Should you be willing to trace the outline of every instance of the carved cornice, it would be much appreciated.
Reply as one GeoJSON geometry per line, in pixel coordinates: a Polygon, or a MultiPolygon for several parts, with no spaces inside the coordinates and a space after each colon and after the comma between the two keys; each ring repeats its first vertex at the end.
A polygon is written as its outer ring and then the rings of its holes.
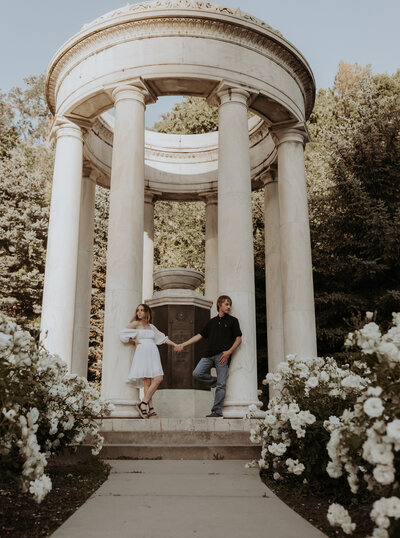
{"type": "Polygon", "coordinates": [[[92,128],[92,131],[105,143],[111,147],[113,146],[113,132],[110,128],[107,123],[106,124],[100,115],[96,119],[92,128]]]}
{"type": "Polygon", "coordinates": [[[294,47],[266,24],[240,11],[204,2],[157,0],[159,1],[132,5],[107,15],[84,28],[84,32],[71,39],[55,56],[49,68],[46,86],[46,97],[51,110],[55,112],[55,97],[58,87],[71,69],[86,58],[99,53],[100,51],[126,41],[168,36],[181,36],[223,40],[248,48],[266,56],[286,70],[297,82],[303,94],[307,117],[312,110],[315,94],[315,85],[312,73],[306,61],[294,47]],[[222,19],[221,20],[206,18],[207,10],[211,13],[229,14],[235,17],[234,21],[222,19]],[[148,18],[118,19],[122,15],[131,14],[132,17],[145,11],[148,18]],[[158,16],[151,17],[150,12],[155,8],[166,11],[162,17],[158,16]],[[186,13],[177,13],[177,9],[186,8],[186,13]],[[169,8],[176,10],[168,13],[169,8]],[[249,22],[255,23],[249,27],[249,22]]]}
{"type": "Polygon", "coordinates": [[[145,151],[145,158],[154,162],[164,162],[168,160],[172,162],[181,161],[194,162],[199,163],[203,162],[216,161],[218,158],[218,150],[200,150],[197,152],[193,151],[183,152],[185,151],[175,152],[171,148],[171,151],[164,151],[156,149],[146,146],[145,151]]]}
{"type": "Polygon", "coordinates": [[[115,19],[128,14],[164,9],[182,9],[199,10],[237,17],[261,26],[282,37],[282,34],[277,30],[273,28],[263,21],[237,8],[232,8],[209,2],[198,0],[194,1],[190,0],[151,0],[151,1],[134,4],[129,4],[121,8],[109,12],[89,23],[83,25],[82,30],[90,29],[100,23],[109,22],[115,19]]]}

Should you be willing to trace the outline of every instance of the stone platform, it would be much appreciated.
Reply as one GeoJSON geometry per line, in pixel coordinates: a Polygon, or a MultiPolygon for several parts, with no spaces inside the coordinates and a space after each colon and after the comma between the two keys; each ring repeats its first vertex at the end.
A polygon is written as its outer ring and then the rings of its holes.
{"type": "MultiPolygon", "coordinates": [[[[184,459],[201,460],[224,459],[246,460],[259,459],[260,455],[260,447],[250,442],[249,433],[255,419],[181,419],[177,418],[139,419],[106,418],[103,422],[102,433],[105,440],[100,456],[104,459],[130,458],[137,459],[164,459],[173,460],[184,459]]],[[[83,446],[80,450],[89,451],[89,446],[83,446]]]]}

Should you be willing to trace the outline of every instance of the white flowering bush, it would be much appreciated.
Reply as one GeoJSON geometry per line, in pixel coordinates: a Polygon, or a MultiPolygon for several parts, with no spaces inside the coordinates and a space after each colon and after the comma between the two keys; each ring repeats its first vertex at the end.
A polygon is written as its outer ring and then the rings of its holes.
{"type": "Polygon", "coordinates": [[[103,439],[99,433],[101,417],[109,415],[113,406],[102,400],[93,386],[85,379],[76,375],[68,374],[65,362],[38,346],[29,333],[20,329],[15,323],[0,314],[0,475],[18,477],[23,491],[29,491],[39,503],[51,489],[51,481],[44,471],[49,457],[83,441],[88,435],[93,446],[92,454],[98,454],[102,446],[103,439]]]}
{"type": "Polygon", "coordinates": [[[400,313],[393,314],[393,325],[386,334],[381,334],[379,327],[372,321],[359,330],[349,335],[346,344],[349,348],[358,347],[368,366],[369,385],[357,399],[353,408],[347,410],[333,423],[326,425],[331,434],[327,445],[330,461],[327,467],[328,474],[334,478],[345,475],[352,494],[368,492],[371,500],[371,510],[370,515],[375,525],[372,536],[377,537],[400,536],[400,313]]]}
{"type": "Polygon", "coordinates": [[[306,481],[322,488],[329,478],[325,471],[329,460],[326,444],[329,438],[329,433],[325,427],[325,423],[335,423],[346,408],[354,403],[368,382],[361,374],[365,366],[339,366],[333,358],[315,358],[305,359],[294,356],[288,356],[286,362],[281,362],[276,373],[267,375],[265,382],[273,386],[277,395],[270,400],[264,419],[260,420],[251,432],[251,441],[262,442],[261,458],[258,463],[261,469],[269,469],[275,480],[286,478],[300,482],[306,481]]]}
{"type": "Polygon", "coordinates": [[[332,503],[328,510],[327,518],[329,522],[332,526],[341,528],[345,534],[352,534],[356,527],[355,523],[353,523],[348,511],[341,505],[336,503],[332,503]]]}

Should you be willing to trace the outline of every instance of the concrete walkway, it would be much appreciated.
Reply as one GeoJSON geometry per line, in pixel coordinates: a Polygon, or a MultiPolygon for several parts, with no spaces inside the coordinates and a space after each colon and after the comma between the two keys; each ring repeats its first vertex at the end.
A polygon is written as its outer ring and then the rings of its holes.
{"type": "Polygon", "coordinates": [[[189,538],[258,538],[262,537],[279,538],[324,538],[323,534],[289,508],[272,493],[260,480],[257,469],[246,469],[244,461],[232,460],[228,461],[168,460],[111,460],[112,469],[108,479],[77,512],[70,517],[52,536],[56,538],[189,538]]]}

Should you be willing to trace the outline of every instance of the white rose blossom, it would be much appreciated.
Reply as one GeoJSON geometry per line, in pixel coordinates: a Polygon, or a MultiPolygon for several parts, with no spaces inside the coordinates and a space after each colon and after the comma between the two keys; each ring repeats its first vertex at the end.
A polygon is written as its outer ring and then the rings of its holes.
{"type": "Polygon", "coordinates": [[[332,462],[328,462],[326,470],[327,470],[328,475],[332,478],[337,478],[341,477],[343,473],[342,467],[339,463],[339,465],[332,462]]]}
{"type": "Polygon", "coordinates": [[[377,417],[381,416],[384,410],[384,407],[381,399],[377,397],[369,397],[364,403],[363,407],[366,414],[371,417],[377,417]]]}
{"type": "Polygon", "coordinates": [[[312,376],[310,377],[309,377],[306,383],[306,387],[307,386],[311,388],[314,388],[318,386],[319,382],[317,377],[316,376],[312,376]]]}
{"type": "Polygon", "coordinates": [[[394,482],[395,478],[395,474],[393,466],[387,465],[378,464],[373,471],[373,475],[376,481],[383,485],[388,485],[394,482]]]}
{"type": "Polygon", "coordinates": [[[350,516],[347,510],[341,505],[336,503],[332,503],[329,507],[327,517],[329,522],[332,526],[336,526],[341,527],[345,534],[352,534],[356,527],[356,526],[352,521],[350,516]]]}
{"type": "Polygon", "coordinates": [[[389,538],[389,535],[386,529],[379,527],[375,527],[371,536],[371,538],[389,538]]]}
{"type": "Polygon", "coordinates": [[[387,424],[386,429],[387,436],[392,440],[398,442],[400,442],[400,419],[395,419],[387,424]]]}
{"type": "Polygon", "coordinates": [[[283,443],[273,443],[268,446],[269,453],[279,456],[283,455],[287,450],[287,446],[283,443]]]}
{"type": "Polygon", "coordinates": [[[367,395],[379,397],[382,393],[382,388],[378,386],[379,387],[368,387],[366,393],[367,395]]]}
{"type": "Polygon", "coordinates": [[[293,474],[298,475],[302,474],[305,469],[305,468],[304,464],[300,463],[299,463],[298,459],[294,460],[292,458],[288,458],[285,463],[286,463],[289,472],[293,474]]]}

